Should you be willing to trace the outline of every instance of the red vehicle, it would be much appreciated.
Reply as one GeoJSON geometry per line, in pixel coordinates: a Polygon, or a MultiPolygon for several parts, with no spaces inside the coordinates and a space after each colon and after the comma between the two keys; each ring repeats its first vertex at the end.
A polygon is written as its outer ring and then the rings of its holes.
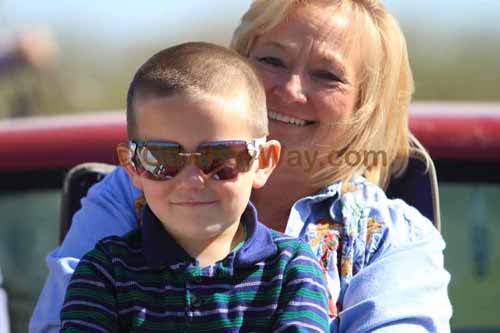
{"type": "MultiPolygon", "coordinates": [[[[492,241],[500,235],[500,104],[470,104],[416,103],[411,106],[411,130],[429,151],[435,162],[440,188],[442,232],[446,241],[445,264],[452,276],[449,290],[454,310],[452,322],[453,332],[500,332],[500,319],[497,314],[500,307],[500,248],[492,241]]],[[[47,272],[44,263],[44,256],[58,244],[60,192],[65,173],[75,165],[90,161],[116,164],[115,148],[118,143],[126,141],[125,112],[104,112],[100,113],[51,117],[29,118],[0,121],[0,205],[3,217],[0,232],[0,262],[3,287],[8,296],[11,332],[24,332],[47,272]]],[[[0,307],[0,322],[3,311],[0,307]]]]}

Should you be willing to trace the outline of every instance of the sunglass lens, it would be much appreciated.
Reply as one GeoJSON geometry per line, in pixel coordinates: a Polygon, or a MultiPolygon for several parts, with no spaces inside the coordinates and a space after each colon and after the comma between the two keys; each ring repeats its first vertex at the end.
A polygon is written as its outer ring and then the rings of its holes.
{"type": "Polygon", "coordinates": [[[233,179],[237,177],[240,171],[238,168],[237,163],[235,159],[231,159],[224,162],[220,165],[212,170],[208,173],[206,173],[211,175],[213,179],[218,180],[228,180],[233,179]]]}
{"type": "Polygon", "coordinates": [[[207,144],[200,146],[198,152],[201,153],[197,160],[198,166],[204,173],[212,176],[212,178],[219,180],[227,180],[236,178],[239,172],[249,171],[248,170],[251,158],[248,153],[245,142],[234,142],[230,143],[221,143],[207,144]]]}
{"type": "Polygon", "coordinates": [[[141,165],[146,172],[146,175],[150,178],[156,180],[164,180],[174,178],[180,171],[184,164],[184,159],[179,154],[182,150],[180,146],[176,145],[168,146],[151,144],[140,148],[137,153],[137,156],[141,165]]]}

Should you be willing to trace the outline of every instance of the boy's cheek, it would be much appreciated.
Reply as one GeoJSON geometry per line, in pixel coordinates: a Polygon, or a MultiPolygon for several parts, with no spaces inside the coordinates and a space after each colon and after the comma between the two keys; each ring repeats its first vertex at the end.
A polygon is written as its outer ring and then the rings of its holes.
{"type": "Polygon", "coordinates": [[[139,179],[137,181],[140,185],[144,193],[147,200],[156,200],[161,199],[165,200],[169,192],[168,189],[161,185],[168,185],[160,181],[154,181],[138,177],[139,179]]]}

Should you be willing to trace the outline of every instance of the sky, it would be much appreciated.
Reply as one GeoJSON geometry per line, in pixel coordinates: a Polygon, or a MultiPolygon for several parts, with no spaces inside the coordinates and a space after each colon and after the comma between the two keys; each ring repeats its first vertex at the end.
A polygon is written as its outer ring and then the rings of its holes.
{"type": "MultiPolygon", "coordinates": [[[[237,24],[241,15],[250,4],[252,0],[149,0],[145,1],[129,0],[112,1],[54,0],[0,0],[0,33],[5,33],[24,26],[46,26],[60,34],[77,34],[83,36],[91,32],[95,38],[100,38],[112,43],[118,43],[135,39],[145,39],[148,35],[167,34],[174,36],[188,32],[192,29],[199,31],[205,31],[218,27],[228,30],[227,37],[237,24]]],[[[464,30],[485,31],[494,31],[500,34],[500,0],[477,0],[473,1],[455,0],[385,0],[384,2],[392,13],[398,18],[404,28],[408,26],[416,26],[418,30],[426,32],[430,30],[446,34],[464,30]]]]}
{"type": "Polygon", "coordinates": [[[149,0],[145,1],[129,0],[112,1],[48,0],[0,0],[0,26],[5,26],[9,32],[13,27],[26,26],[48,26],[51,30],[61,33],[68,34],[75,33],[80,35],[92,32],[96,37],[110,41],[128,41],[132,39],[145,39],[148,35],[167,34],[174,35],[188,31],[192,29],[205,30],[216,25],[223,25],[233,27],[237,25],[239,17],[250,4],[250,0],[239,0],[235,1],[221,0],[149,0]]]}
{"type": "MultiPolygon", "coordinates": [[[[65,76],[75,76],[73,85],[67,84],[77,97],[72,98],[88,108],[86,101],[95,95],[95,100],[112,100],[102,88],[104,78],[118,92],[124,88],[112,82],[125,82],[130,78],[124,74],[138,66],[152,52],[184,41],[210,41],[227,46],[242,14],[247,10],[253,0],[86,0],[0,0],[0,49],[13,40],[12,33],[22,28],[34,29],[49,28],[59,48],[65,76]]],[[[500,63],[500,0],[382,0],[392,14],[398,19],[406,36],[412,65],[415,75],[418,97],[424,99],[449,99],[498,100],[500,63]]]]}

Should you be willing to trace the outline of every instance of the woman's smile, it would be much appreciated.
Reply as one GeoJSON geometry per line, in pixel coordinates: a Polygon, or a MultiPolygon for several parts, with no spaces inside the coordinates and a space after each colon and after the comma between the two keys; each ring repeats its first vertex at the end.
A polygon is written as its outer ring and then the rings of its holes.
{"type": "Polygon", "coordinates": [[[300,127],[308,126],[313,124],[317,122],[312,120],[302,119],[277,112],[269,110],[268,113],[268,118],[272,121],[274,121],[289,125],[300,127]]]}

